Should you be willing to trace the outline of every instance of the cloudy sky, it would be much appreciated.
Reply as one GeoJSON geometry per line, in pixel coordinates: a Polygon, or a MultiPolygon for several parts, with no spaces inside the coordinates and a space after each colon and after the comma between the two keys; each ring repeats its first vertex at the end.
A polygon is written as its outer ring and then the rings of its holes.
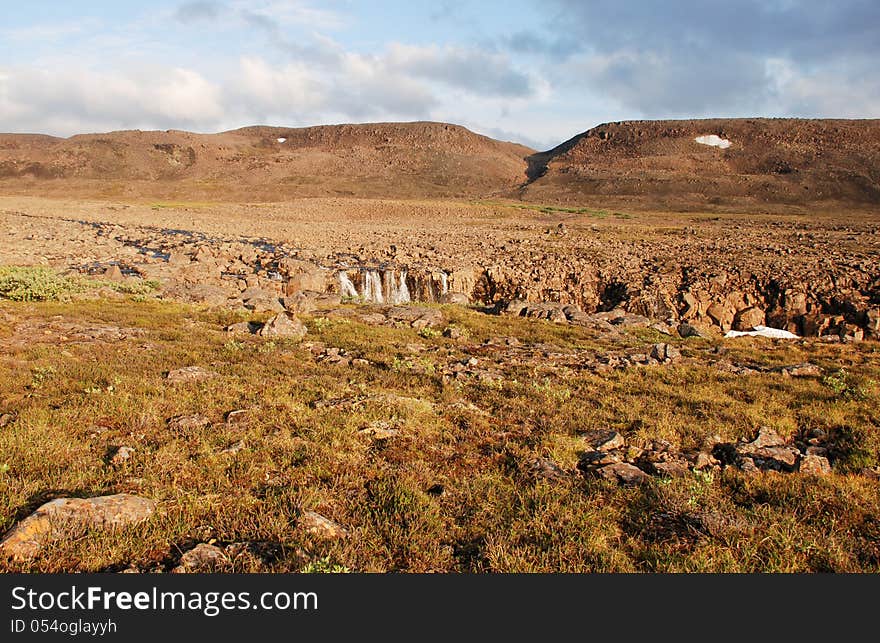
{"type": "Polygon", "coordinates": [[[0,131],[52,133],[58,135],[119,129],[185,129],[209,133],[256,123],[291,126],[349,122],[431,120],[455,122],[485,134],[545,149],[601,122],[624,119],[729,116],[880,117],[880,2],[876,0],[490,0],[378,1],[246,0],[0,1],[0,131]]]}

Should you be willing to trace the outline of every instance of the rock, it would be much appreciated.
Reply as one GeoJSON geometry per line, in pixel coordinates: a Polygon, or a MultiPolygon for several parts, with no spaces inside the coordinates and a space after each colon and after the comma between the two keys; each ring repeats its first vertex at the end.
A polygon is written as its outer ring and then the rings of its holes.
{"type": "Polygon", "coordinates": [[[104,280],[116,282],[121,282],[125,280],[125,276],[118,265],[115,264],[108,267],[104,272],[102,276],[104,280]]]}
{"type": "Polygon", "coordinates": [[[361,435],[367,435],[376,440],[383,440],[392,438],[398,436],[400,431],[387,421],[378,420],[363,428],[358,431],[361,435]]]}
{"type": "Polygon", "coordinates": [[[699,452],[695,458],[694,469],[700,471],[709,469],[718,464],[718,461],[711,455],[705,452],[699,452]]]}
{"type": "Polygon", "coordinates": [[[4,427],[12,423],[16,419],[15,415],[8,413],[0,414],[0,428],[4,427]]]}
{"type": "Polygon", "coordinates": [[[793,377],[817,377],[822,375],[823,371],[818,365],[807,363],[797,365],[783,368],[782,372],[787,375],[793,377]]]}
{"type": "Polygon", "coordinates": [[[183,415],[173,417],[168,420],[168,427],[176,432],[184,433],[201,429],[207,427],[210,422],[208,418],[199,414],[183,415]]]}
{"type": "Polygon", "coordinates": [[[513,299],[504,306],[501,312],[508,315],[517,316],[521,315],[527,308],[529,304],[525,301],[520,299],[513,299]]]}
{"type": "Polygon", "coordinates": [[[257,333],[263,337],[277,337],[290,338],[300,340],[307,334],[307,330],[304,324],[297,318],[285,312],[277,315],[269,319],[257,333]]]}
{"type": "Polygon", "coordinates": [[[216,372],[210,371],[199,366],[189,366],[170,371],[167,376],[167,380],[172,383],[193,382],[199,382],[208,380],[218,376],[216,372]]]}
{"type": "Polygon", "coordinates": [[[222,550],[214,545],[201,543],[192,549],[184,553],[180,560],[179,565],[172,570],[172,573],[206,573],[215,571],[228,562],[228,558],[222,550]]]}
{"type": "Polygon", "coordinates": [[[119,494],[84,499],[78,498],[62,498],[47,502],[9,531],[0,544],[0,554],[21,560],[33,557],[47,543],[80,536],[89,529],[111,529],[139,523],[148,519],[155,512],[155,502],[144,498],[127,494],[119,494]]]}
{"type": "Polygon", "coordinates": [[[224,454],[236,455],[240,451],[245,448],[246,444],[244,440],[240,440],[236,442],[221,450],[219,453],[224,454]]]}
{"type": "Polygon", "coordinates": [[[245,423],[248,419],[251,413],[249,409],[241,409],[237,410],[234,410],[227,413],[225,419],[228,424],[233,425],[245,423]]]}
{"type": "Polygon", "coordinates": [[[650,481],[650,476],[637,467],[627,463],[622,462],[604,466],[597,470],[597,475],[607,480],[628,486],[642,484],[650,481]]]}
{"type": "Polygon", "coordinates": [[[766,320],[766,316],[765,311],[757,307],[753,306],[738,311],[734,319],[733,326],[734,330],[741,331],[749,331],[753,330],[755,326],[764,325],[766,320]]]}
{"type": "Polygon", "coordinates": [[[618,463],[624,461],[624,456],[618,452],[609,452],[596,450],[583,453],[580,457],[578,464],[578,468],[583,471],[610,464],[618,463]]]}
{"type": "Polygon", "coordinates": [[[734,311],[728,306],[717,304],[711,304],[706,311],[706,314],[724,331],[730,330],[734,319],[734,311]]]}
{"type": "Polygon", "coordinates": [[[532,475],[537,478],[542,478],[550,480],[560,480],[567,477],[567,473],[553,461],[543,458],[538,457],[531,460],[527,463],[526,469],[532,475]]]}
{"type": "Polygon", "coordinates": [[[286,310],[277,296],[270,294],[265,294],[246,299],[242,298],[244,307],[257,312],[273,312],[280,313],[286,310]]]}
{"type": "Polygon", "coordinates": [[[787,441],[774,430],[768,427],[761,427],[756,438],[747,445],[753,449],[758,449],[768,447],[784,446],[787,441]]]}
{"type": "Polygon", "coordinates": [[[323,540],[332,540],[346,538],[349,532],[343,527],[334,521],[314,511],[306,511],[300,517],[298,523],[309,534],[323,540]]]}
{"type": "Polygon", "coordinates": [[[683,338],[696,337],[709,339],[713,337],[713,333],[703,326],[688,322],[681,322],[677,329],[678,334],[683,338]]]}
{"type": "Polygon", "coordinates": [[[119,446],[108,462],[115,466],[119,466],[130,460],[136,449],[126,446],[119,446]]]}
{"type": "Polygon", "coordinates": [[[810,475],[822,476],[830,474],[832,470],[831,466],[827,458],[821,455],[807,454],[800,461],[798,469],[800,473],[810,475]]]}
{"type": "Polygon", "coordinates": [[[596,450],[605,452],[622,448],[625,446],[625,440],[620,434],[614,431],[609,430],[605,431],[599,431],[589,435],[586,438],[587,442],[596,450]]]}
{"type": "Polygon", "coordinates": [[[238,334],[255,334],[262,326],[262,324],[255,322],[239,322],[227,326],[224,330],[229,333],[238,334]]]}
{"type": "Polygon", "coordinates": [[[466,294],[459,292],[448,292],[441,296],[438,303],[466,306],[470,304],[470,299],[466,294]]]}
{"type": "Polygon", "coordinates": [[[675,361],[681,357],[680,351],[672,345],[665,343],[658,343],[653,346],[649,357],[661,362],[670,361],[675,361]]]}
{"type": "Polygon", "coordinates": [[[794,471],[800,457],[799,451],[795,447],[777,446],[771,446],[749,451],[750,456],[753,460],[756,466],[761,469],[770,469],[780,471],[794,471]]]}
{"type": "Polygon", "coordinates": [[[664,477],[683,477],[690,473],[690,469],[686,461],[678,460],[670,460],[653,463],[651,466],[655,474],[664,477]]]}

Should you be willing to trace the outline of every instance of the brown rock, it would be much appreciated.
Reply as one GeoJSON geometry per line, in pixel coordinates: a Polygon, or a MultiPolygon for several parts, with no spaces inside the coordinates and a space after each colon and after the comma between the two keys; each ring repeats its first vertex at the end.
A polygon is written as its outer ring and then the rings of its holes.
{"type": "Polygon", "coordinates": [[[803,474],[822,476],[830,474],[832,471],[831,465],[825,456],[808,454],[800,460],[799,468],[799,472],[803,474]]]}
{"type": "Polygon", "coordinates": [[[753,306],[740,311],[736,314],[733,325],[734,329],[740,331],[749,331],[753,330],[755,326],[764,325],[766,320],[766,314],[762,309],[753,306]]]}
{"type": "Polygon", "coordinates": [[[637,467],[627,463],[622,462],[604,466],[597,470],[597,475],[607,480],[616,482],[627,486],[641,484],[650,481],[650,476],[637,467]]]}
{"type": "Polygon", "coordinates": [[[172,383],[193,382],[201,382],[218,376],[218,374],[198,366],[190,366],[170,371],[167,376],[167,380],[172,383]]]}
{"type": "Polygon", "coordinates": [[[309,534],[323,540],[332,540],[346,538],[349,532],[343,527],[334,521],[314,511],[306,511],[300,517],[298,524],[309,534]]]}
{"type": "Polygon", "coordinates": [[[625,446],[625,440],[622,435],[614,431],[607,430],[605,431],[599,431],[586,436],[586,440],[595,450],[604,452],[619,449],[625,446]]]}
{"type": "Polygon", "coordinates": [[[307,334],[307,330],[304,324],[297,318],[285,312],[277,315],[268,320],[258,332],[261,337],[277,337],[290,338],[300,340],[307,334]]]}
{"type": "Polygon", "coordinates": [[[10,530],[0,544],[0,553],[20,560],[34,557],[45,544],[62,539],[80,536],[89,529],[111,529],[142,522],[150,517],[155,509],[155,502],[144,498],[127,494],[119,494],[84,499],[78,498],[64,498],[53,500],[41,506],[32,514],[10,530]]]}
{"type": "Polygon", "coordinates": [[[229,561],[222,549],[213,545],[204,543],[200,543],[194,548],[184,553],[180,560],[179,565],[172,570],[172,573],[206,573],[215,571],[229,561]]]}

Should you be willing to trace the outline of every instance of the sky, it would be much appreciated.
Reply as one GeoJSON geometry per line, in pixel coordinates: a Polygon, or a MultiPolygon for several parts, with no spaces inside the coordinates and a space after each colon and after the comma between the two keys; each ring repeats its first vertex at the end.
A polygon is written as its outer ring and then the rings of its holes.
{"type": "Polygon", "coordinates": [[[63,135],[124,129],[178,129],[210,133],[255,124],[295,126],[359,122],[432,120],[458,123],[480,133],[544,150],[602,122],[639,119],[768,116],[880,118],[880,2],[876,0],[503,0],[366,1],[344,0],[91,0],[0,1],[0,131],[63,135]]]}

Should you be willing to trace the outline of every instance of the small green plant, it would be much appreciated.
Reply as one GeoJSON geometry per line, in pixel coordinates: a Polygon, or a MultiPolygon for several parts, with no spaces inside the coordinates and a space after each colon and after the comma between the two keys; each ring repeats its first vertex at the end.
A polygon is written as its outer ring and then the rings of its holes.
{"type": "Polygon", "coordinates": [[[81,292],[86,289],[80,280],[60,275],[51,269],[43,267],[27,267],[5,266],[0,268],[0,298],[23,302],[67,299],[72,294],[81,292]]]}
{"type": "Polygon", "coordinates": [[[827,386],[834,392],[837,397],[844,399],[857,400],[863,400],[866,396],[866,392],[864,388],[856,384],[853,378],[845,368],[841,368],[834,373],[826,376],[822,380],[823,384],[827,386]]]}
{"type": "Polygon", "coordinates": [[[57,373],[56,369],[51,366],[46,366],[44,367],[35,367],[32,371],[31,387],[35,389],[41,388],[44,384],[53,378],[57,373]]]}
{"type": "Polygon", "coordinates": [[[439,337],[441,333],[437,330],[427,326],[422,328],[418,330],[418,335],[426,339],[431,339],[439,337]]]}
{"type": "Polygon", "coordinates": [[[329,555],[321,558],[311,561],[301,569],[301,573],[311,574],[316,573],[329,573],[333,574],[346,573],[350,573],[351,570],[346,566],[333,562],[329,555]]]}
{"type": "Polygon", "coordinates": [[[8,473],[10,469],[10,465],[7,463],[2,463],[4,464],[0,464],[0,475],[4,475],[8,473]]]}

